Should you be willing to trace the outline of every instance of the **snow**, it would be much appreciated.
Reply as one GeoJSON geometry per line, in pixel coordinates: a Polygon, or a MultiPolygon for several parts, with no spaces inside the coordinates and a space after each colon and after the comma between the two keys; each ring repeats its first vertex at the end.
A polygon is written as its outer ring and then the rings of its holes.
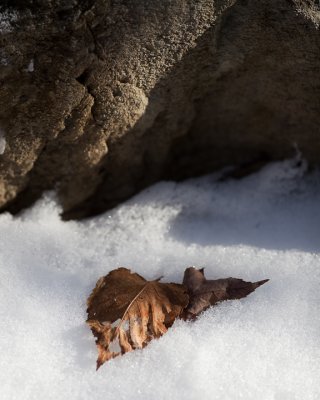
{"type": "Polygon", "coordinates": [[[0,154],[1,156],[4,152],[6,147],[6,141],[4,132],[0,127],[0,154]]]}
{"type": "Polygon", "coordinates": [[[34,72],[34,59],[31,59],[28,65],[27,70],[29,72],[34,72]]]}
{"type": "Polygon", "coordinates": [[[81,222],[62,222],[59,218],[60,209],[52,194],[48,194],[31,209],[14,218],[8,214],[0,214],[0,362],[1,400],[25,399],[94,400],[116,399],[251,400],[315,400],[320,398],[320,289],[320,172],[305,173],[306,164],[290,160],[269,165],[260,172],[241,180],[219,180],[219,174],[180,183],[165,182],[157,184],[109,213],[81,222]],[[95,371],[96,350],[93,338],[85,323],[85,302],[97,279],[118,266],[127,266],[149,279],[165,275],[164,281],[181,281],[184,269],[191,265],[204,266],[208,278],[237,277],[252,281],[267,278],[271,280],[245,299],[225,302],[207,311],[194,323],[179,321],[160,339],[154,341],[146,348],[115,359],[95,371]]]}

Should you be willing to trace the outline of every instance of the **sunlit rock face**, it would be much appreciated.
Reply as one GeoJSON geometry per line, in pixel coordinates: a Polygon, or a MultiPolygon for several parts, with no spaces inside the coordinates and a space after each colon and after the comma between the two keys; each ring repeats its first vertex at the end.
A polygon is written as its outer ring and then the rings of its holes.
{"type": "Polygon", "coordinates": [[[84,217],[110,208],[150,184],[161,179],[180,179],[209,172],[227,165],[259,165],[266,161],[291,156],[297,147],[310,164],[316,164],[320,158],[320,61],[319,10],[315,2],[306,0],[166,0],[160,1],[50,0],[4,0],[0,7],[0,125],[2,141],[0,159],[0,206],[15,212],[32,203],[44,190],[56,188],[66,218],[84,217]]]}

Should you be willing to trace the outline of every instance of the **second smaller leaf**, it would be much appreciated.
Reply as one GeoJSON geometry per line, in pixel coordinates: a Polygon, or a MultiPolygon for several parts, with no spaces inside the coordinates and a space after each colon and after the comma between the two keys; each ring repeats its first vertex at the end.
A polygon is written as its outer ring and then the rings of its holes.
{"type": "Polygon", "coordinates": [[[252,292],[258,287],[262,285],[268,281],[268,279],[252,283],[253,282],[247,282],[241,279],[231,278],[212,280],[207,280],[204,275],[204,269],[197,269],[194,267],[190,267],[185,270],[183,282],[187,289],[190,298],[188,306],[184,312],[184,319],[194,319],[203,311],[221,301],[226,300],[239,299],[245,297],[252,292]]]}

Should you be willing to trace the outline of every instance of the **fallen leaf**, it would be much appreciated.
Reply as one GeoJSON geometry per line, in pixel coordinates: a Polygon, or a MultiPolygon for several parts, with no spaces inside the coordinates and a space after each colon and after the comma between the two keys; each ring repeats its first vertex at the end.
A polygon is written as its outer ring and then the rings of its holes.
{"type": "Polygon", "coordinates": [[[157,338],[164,334],[188,304],[188,296],[183,285],[172,283],[160,283],[159,279],[154,281],[147,281],[139,275],[125,268],[119,268],[112,271],[106,276],[99,279],[94,290],[87,300],[88,323],[95,337],[98,350],[97,369],[105,362],[121,354],[146,346],[153,338],[157,338]]]}
{"type": "Polygon", "coordinates": [[[231,278],[212,280],[207,280],[204,275],[204,269],[197,269],[194,267],[190,267],[185,270],[183,282],[187,289],[190,298],[188,306],[185,310],[183,315],[184,319],[193,319],[199,315],[203,311],[221,301],[226,300],[239,299],[245,297],[257,288],[268,281],[268,279],[253,283],[244,281],[241,279],[231,278]]]}

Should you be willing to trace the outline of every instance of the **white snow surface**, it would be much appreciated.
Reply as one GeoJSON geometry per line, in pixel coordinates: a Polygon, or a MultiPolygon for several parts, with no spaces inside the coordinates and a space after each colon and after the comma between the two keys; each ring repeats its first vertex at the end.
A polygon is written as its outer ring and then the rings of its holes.
{"type": "Polygon", "coordinates": [[[305,175],[305,164],[297,165],[295,159],[267,166],[260,172],[241,180],[219,181],[217,174],[180,183],[164,182],[153,186],[112,211],[82,222],[63,222],[59,217],[60,209],[52,194],[48,194],[31,209],[16,217],[6,214],[0,215],[0,396],[2,400],[24,399],[83,400],[127,399],[239,400],[313,400],[320,399],[320,172],[305,175]],[[114,359],[95,371],[96,350],[93,337],[86,324],[86,299],[99,277],[120,266],[128,267],[150,280],[164,275],[163,281],[181,282],[185,268],[191,265],[203,266],[208,278],[238,277],[252,281],[270,278],[269,282],[244,299],[225,302],[204,312],[195,323],[179,321],[161,338],[150,343],[148,347],[114,359]]]}

